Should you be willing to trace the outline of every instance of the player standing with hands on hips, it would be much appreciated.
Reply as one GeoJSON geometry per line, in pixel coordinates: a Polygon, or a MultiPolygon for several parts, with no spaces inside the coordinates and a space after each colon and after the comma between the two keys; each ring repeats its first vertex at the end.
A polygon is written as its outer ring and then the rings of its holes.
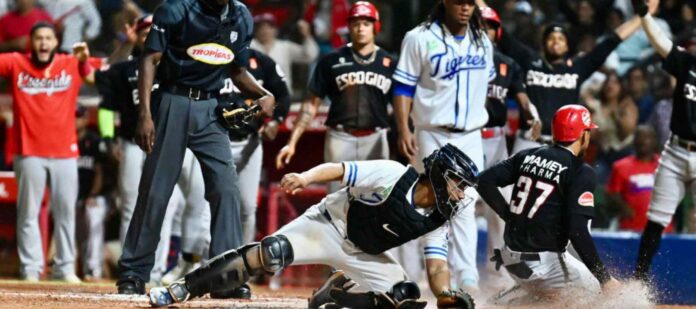
{"type": "Polygon", "coordinates": [[[665,146],[660,159],[655,178],[655,184],[648,212],[648,222],[642,234],[635,273],[635,278],[647,281],[652,259],[659,247],[663,230],[670,223],[679,203],[683,199],[686,189],[690,190],[692,195],[696,198],[696,174],[691,166],[696,158],[696,55],[690,54],[667,38],[662,32],[652,16],[652,11],[647,8],[659,5],[659,0],[647,1],[633,1],[635,11],[641,18],[642,24],[649,39],[654,48],[663,59],[663,68],[677,79],[677,83],[673,95],[673,107],[670,123],[671,137],[665,146]]]}
{"type": "MultiPolygon", "coordinates": [[[[485,26],[481,18],[479,9],[473,0],[439,0],[426,21],[407,33],[402,43],[400,60],[395,73],[394,108],[399,137],[398,143],[401,153],[411,160],[419,171],[424,171],[420,161],[439,147],[451,143],[466,153],[481,170],[484,165],[481,130],[489,120],[486,109],[487,85],[495,76],[492,44],[485,32],[485,26]],[[409,115],[413,121],[416,133],[411,133],[409,126],[409,115]]],[[[451,272],[458,287],[464,287],[474,290],[478,289],[478,272],[476,266],[476,254],[477,232],[474,215],[474,207],[466,207],[450,225],[451,240],[453,245],[448,253],[451,272]]]]}
{"type": "Polygon", "coordinates": [[[553,119],[552,128],[554,144],[525,150],[481,173],[477,191],[486,202],[505,222],[505,246],[496,250],[494,260],[497,268],[504,266],[518,285],[495,296],[496,304],[511,304],[517,301],[559,296],[560,292],[569,287],[597,291],[600,284],[604,290],[613,289],[621,284],[609,275],[596,250],[589,229],[589,222],[594,216],[594,192],[596,181],[595,171],[581,160],[590,143],[590,130],[597,128],[592,122],[589,110],[579,105],[566,105],[558,110],[553,119]],[[509,204],[498,189],[510,185],[514,185],[512,199],[509,204]],[[574,246],[582,263],[566,251],[569,241],[574,246]],[[530,298],[515,293],[520,287],[530,298]]]}
{"type": "MultiPolygon", "coordinates": [[[[151,30],[145,43],[145,51],[141,59],[138,79],[140,103],[136,142],[148,154],[140,181],[138,200],[127,234],[119,265],[122,271],[117,285],[120,294],[145,294],[144,283],[148,281],[167,204],[178,178],[187,147],[192,150],[200,162],[206,189],[206,196],[211,208],[211,231],[210,256],[214,256],[241,245],[240,201],[235,168],[229,145],[228,134],[216,115],[219,93],[227,76],[243,92],[253,93],[264,114],[271,116],[275,101],[273,96],[258,84],[245,68],[253,27],[250,13],[243,4],[235,0],[167,0],[155,11],[151,30]],[[156,70],[161,92],[151,105],[151,92],[156,70]]],[[[213,297],[248,296],[250,291],[215,291],[213,297]]]]}
{"type": "MultiPolygon", "coordinates": [[[[375,37],[380,29],[379,13],[374,5],[365,1],[359,1],[353,4],[349,12],[349,27],[351,43],[336,50],[320,59],[312,75],[308,87],[311,96],[302,106],[299,116],[287,145],[281,149],[276,159],[277,169],[283,168],[294,156],[297,143],[309,123],[315,116],[323,98],[328,95],[331,101],[328,117],[326,121],[327,131],[324,152],[324,162],[337,162],[355,160],[389,159],[389,151],[386,129],[389,125],[387,106],[391,100],[392,79],[395,63],[390,55],[375,44],[375,37]]],[[[336,184],[329,184],[329,191],[333,192],[341,188],[336,184]]]]}

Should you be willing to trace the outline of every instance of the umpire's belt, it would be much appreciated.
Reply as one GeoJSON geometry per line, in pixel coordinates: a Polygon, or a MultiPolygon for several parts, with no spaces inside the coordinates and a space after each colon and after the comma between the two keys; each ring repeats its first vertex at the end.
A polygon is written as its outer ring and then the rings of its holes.
{"type": "Polygon", "coordinates": [[[191,87],[175,85],[162,85],[160,88],[164,91],[173,94],[186,97],[193,100],[206,100],[214,98],[218,98],[220,96],[219,91],[205,91],[191,87]]]}
{"type": "Polygon", "coordinates": [[[673,134],[671,137],[671,142],[685,149],[690,152],[696,152],[696,142],[680,138],[679,136],[673,134]]]}

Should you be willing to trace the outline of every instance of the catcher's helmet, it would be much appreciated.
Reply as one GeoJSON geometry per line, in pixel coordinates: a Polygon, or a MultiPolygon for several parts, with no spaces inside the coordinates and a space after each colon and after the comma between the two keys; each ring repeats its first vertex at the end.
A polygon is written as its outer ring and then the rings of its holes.
{"type": "Polygon", "coordinates": [[[574,104],[561,107],[555,114],[553,119],[552,130],[553,140],[557,142],[573,142],[580,138],[585,130],[597,129],[597,125],[592,122],[591,115],[588,109],[583,106],[574,104]]]}
{"type": "Polygon", "coordinates": [[[502,25],[501,20],[497,12],[493,8],[487,7],[482,7],[481,10],[481,16],[486,23],[493,26],[496,30],[496,41],[500,41],[502,34],[502,25]]]}
{"type": "Polygon", "coordinates": [[[460,209],[465,203],[452,199],[448,187],[456,186],[456,189],[462,192],[468,187],[475,187],[478,181],[479,171],[475,164],[469,157],[456,147],[448,143],[444,146],[436,150],[430,155],[423,159],[425,170],[425,176],[428,177],[435,193],[437,210],[447,219],[454,217],[460,209]]]}
{"type": "Polygon", "coordinates": [[[375,33],[379,33],[381,26],[378,9],[371,3],[366,1],[358,1],[353,4],[350,9],[348,19],[359,18],[366,18],[372,20],[374,24],[375,33]]]}

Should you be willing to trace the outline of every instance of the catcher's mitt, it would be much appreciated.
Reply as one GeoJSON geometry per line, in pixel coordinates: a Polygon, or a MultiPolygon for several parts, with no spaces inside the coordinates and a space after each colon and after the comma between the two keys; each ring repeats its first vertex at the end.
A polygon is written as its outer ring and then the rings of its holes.
{"type": "Polygon", "coordinates": [[[473,298],[467,293],[462,290],[453,291],[451,290],[442,292],[441,294],[437,296],[437,306],[439,309],[446,308],[469,309],[475,309],[475,304],[473,298]]]}
{"type": "Polygon", "coordinates": [[[250,121],[252,121],[256,114],[261,111],[261,106],[255,104],[247,108],[240,107],[238,108],[233,108],[231,105],[226,107],[219,107],[218,112],[220,115],[220,119],[223,125],[229,130],[233,130],[240,129],[248,125],[250,121]]]}

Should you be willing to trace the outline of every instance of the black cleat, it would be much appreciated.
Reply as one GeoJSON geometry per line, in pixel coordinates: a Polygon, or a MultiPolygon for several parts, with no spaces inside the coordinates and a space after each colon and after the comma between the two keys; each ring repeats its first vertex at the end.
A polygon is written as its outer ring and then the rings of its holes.
{"type": "Polygon", "coordinates": [[[118,290],[118,294],[132,294],[145,295],[146,293],[145,288],[145,284],[143,280],[137,277],[133,276],[127,276],[123,278],[120,278],[117,282],[118,290]]]}
{"type": "Polygon", "coordinates": [[[309,301],[308,308],[313,309],[319,308],[323,305],[328,304],[336,302],[330,295],[331,288],[336,288],[343,289],[345,292],[357,284],[346,276],[342,270],[335,270],[329,277],[326,281],[319,289],[314,291],[309,301]]]}
{"type": "Polygon", "coordinates": [[[251,288],[245,283],[238,287],[230,290],[211,292],[210,297],[214,299],[250,299],[252,295],[251,288]]]}

